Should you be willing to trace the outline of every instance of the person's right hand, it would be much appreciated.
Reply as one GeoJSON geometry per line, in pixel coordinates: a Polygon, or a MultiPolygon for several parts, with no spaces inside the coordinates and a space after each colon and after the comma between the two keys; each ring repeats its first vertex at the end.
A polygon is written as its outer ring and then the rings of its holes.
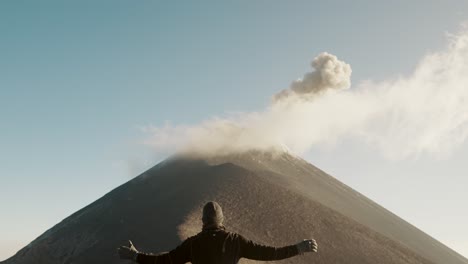
{"type": "Polygon", "coordinates": [[[308,252],[316,252],[318,251],[318,247],[317,242],[313,239],[309,239],[311,240],[304,240],[296,244],[299,254],[302,254],[308,252]]]}
{"type": "Polygon", "coordinates": [[[130,240],[129,241],[129,246],[121,246],[118,248],[118,252],[121,259],[128,259],[136,261],[136,258],[139,252],[134,246],[130,240]]]}

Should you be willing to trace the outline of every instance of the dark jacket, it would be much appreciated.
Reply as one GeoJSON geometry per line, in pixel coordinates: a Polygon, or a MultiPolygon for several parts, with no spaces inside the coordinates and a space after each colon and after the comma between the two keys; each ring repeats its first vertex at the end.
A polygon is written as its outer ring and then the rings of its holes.
{"type": "Polygon", "coordinates": [[[189,238],[176,248],[170,252],[156,255],[150,254],[139,253],[137,257],[137,262],[143,264],[182,264],[188,262],[195,264],[236,264],[240,258],[246,258],[256,260],[278,260],[288,258],[298,254],[297,246],[293,245],[279,248],[260,245],[253,242],[236,233],[227,232],[223,229],[217,229],[213,230],[205,230],[194,236],[189,238]]]}

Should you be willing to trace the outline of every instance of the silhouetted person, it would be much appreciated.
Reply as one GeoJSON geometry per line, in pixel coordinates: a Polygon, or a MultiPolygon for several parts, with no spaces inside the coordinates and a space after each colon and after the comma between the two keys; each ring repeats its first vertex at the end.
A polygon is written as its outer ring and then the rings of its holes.
{"type": "Polygon", "coordinates": [[[121,259],[130,259],[142,264],[182,264],[188,262],[195,264],[236,264],[240,258],[244,258],[267,261],[284,259],[308,252],[317,252],[318,246],[314,239],[301,241],[297,244],[278,248],[256,244],[240,235],[235,233],[225,231],[223,224],[224,217],[220,205],[215,202],[208,202],[203,209],[203,227],[201,232],[196,235],[185,240],[181,245],[169,252],[157,254],[148,254],[139,252],[129,240],[129,246],[122,246],[117,249],[121,259]]]}

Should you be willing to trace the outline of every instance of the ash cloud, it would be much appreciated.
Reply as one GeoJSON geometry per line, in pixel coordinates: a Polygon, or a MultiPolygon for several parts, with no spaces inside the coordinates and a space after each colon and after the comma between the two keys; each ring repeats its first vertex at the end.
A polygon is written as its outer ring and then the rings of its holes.
{"type": "Polygon", "coordinates": [[[349,88],[351,83],[350,79],[352,71],[350,65],[340,60],[334,55],[324,52],[312,60],[311,65],[314,71],[306,73],[303,78],[292,82],[289,88],[280,92],[273,97],[274,102],[280,101],[291,96],[299,95],[300,96],[305,96],[316,95],[330,89],[335,90],[345,89],[349,88]]]}
{"type": "Polygon", "coordinates": [[[313,148],[325,145],[333,145],[342,140],[357,140],[380,151],[384,156],[393,159],[401,159],[423,155],[442,157],[449,154],[468,138],[468,31],[466,29],[458,34],[449,37],[449,45],[445,50],[429,54],[422,59],[411,75],[381,82],[364,82],[351,89],[347,89],[350,85],[351,67],[330,53],[321,53],[312,62],[313,71],[305,74],[303,78],[292,83],[290,87],[274,95],[271,105],[263,111],[219,118],[212,118],[200,124],[192,125],[167,125],[159,127],[146,127],[145,131],[150,135],[145,142],[159,151],[193,151],[208,155],[212,154],[216,155],[253,150],[289,149],[293,152],[300,154],[313,148]]]}

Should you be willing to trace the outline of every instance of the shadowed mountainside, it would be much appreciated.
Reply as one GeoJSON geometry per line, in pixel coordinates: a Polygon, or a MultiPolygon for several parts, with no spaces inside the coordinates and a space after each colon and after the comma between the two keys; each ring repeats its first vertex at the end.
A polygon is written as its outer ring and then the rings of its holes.
{"type": "MultiPolygon", "coordinates": [[[[116,248],[130,238],[139,250],[150,252],[168,251],[176,246],[184,239],[199,232],[201,228],[201,209],[206,201],[217,200],[225,212],[225,224],[228,230],[241,233],[246,237],[261,243],[278,246],[296,243],[304,238],[315,238],[319,244],[319,253],[294,257],[276,263],[389,263],[437,263],[468,264],[466,259],[365,197],[301,159],[286,153],[278,154],[251,152],[243,154],[203,159],[176,157],[164,161],[132,180],[115,189],[91,204],[75,213],[44,233],[3,264],[39,263],[126,263],[118,259],[116,248]]],[[[241,260],[242,264],[253,262],[248,260],[241,260]]]]}

